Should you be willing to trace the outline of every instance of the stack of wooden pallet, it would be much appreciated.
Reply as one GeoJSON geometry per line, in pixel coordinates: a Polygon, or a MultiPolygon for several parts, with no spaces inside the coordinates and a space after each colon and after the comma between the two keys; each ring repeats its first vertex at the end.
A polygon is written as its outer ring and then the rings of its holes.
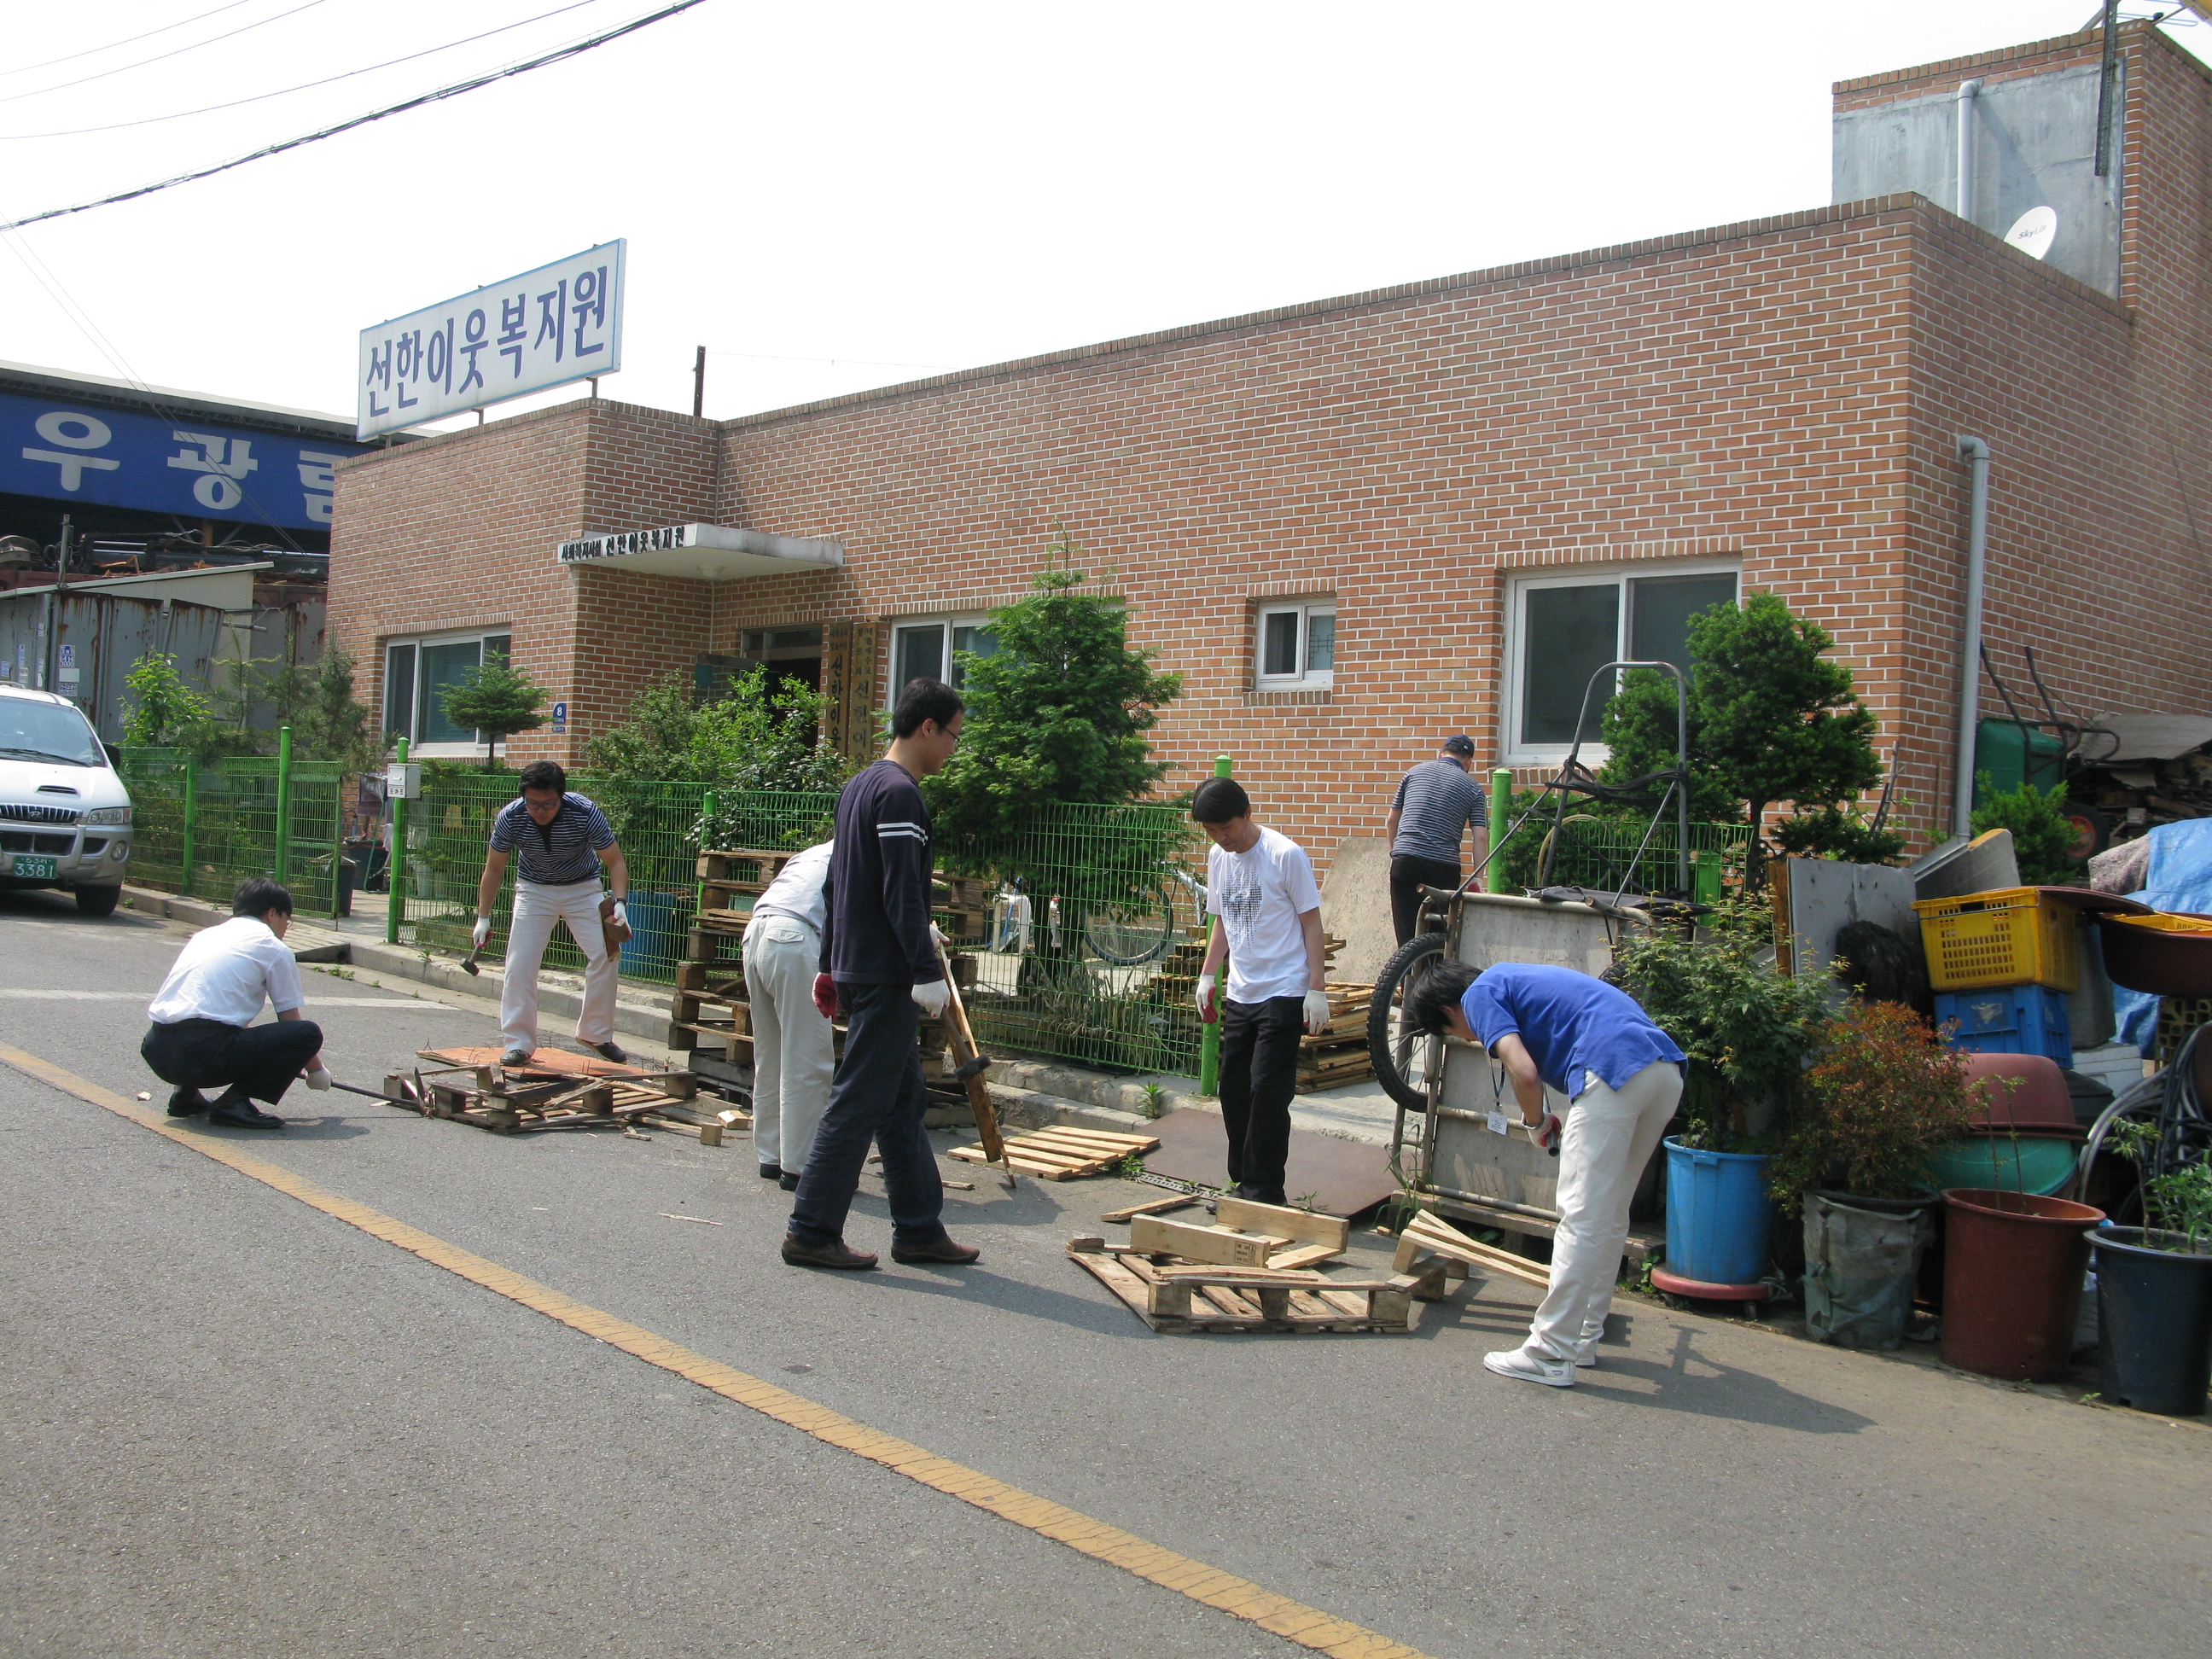
{"type": "MultiPolygon", "coordinates": [[[[1008,1167],[1015,1172],[1054,1181],[1105,1174],[1127,1158],[1155,1150],[1161,1145],[1158,1138],[1054,1126],[1004,1137],[1008,1167]]],[[[980,1144],[952,1149],[949,1157],[977,1164],[992,1162],[980,1144]]]]}
{"type": "Polygon", "coordinates": [[[994,890],[992,884],[980,878],[948,876],[939,872],[933,879],[932,913],[949,943],[957,945],[982,945],[988,942],[994,890]]]}
{"type": "Polygon", "coordinates": [[[1372,1060],[1367,1044],[1367,1021],[1374,992],[1374,985],[1349,982],[1329,982],[1326,988],[1331,1004],[1331,1023],[1321,1036],[1307,1035],[1301,1041],[1296,1088],[1301,1092],[1313,1092],[1366,1079],[1373,1075],[1372,1060]]]}
{"type": "Polygon", "coordinates": [[[695,1106],[696,1080],[689,1072],[650,1072],[547,1049],[538,1049],[526,1066],[501,1066],[496,1048],[417,1051],[430,1066],[386,1077],[384,1093],[393,1103],[431,1116],[462,1121],[503,1133],[646,1121],[689,1129],[709,1145],[720,1145],[724,1128],[750,1121],[737,1111],[705,1112],[695,1106]]]}
{"type": "Polygon", "coordinates": [[[1441,1271],[1424,1278],[1396,1273],[1388,1279],[1333,1279],[1317,1269],[1348,1248],[1348,1224],[1340,1218],[1224,1197],[1218,1200],[1214,1225],[1176,1223],[1147,1213],[1195,1200],[1163,1200],[1130,1212],[1130,1243],[1118,1247],[1091,1235],[1071,1239],[1067,1253],[1155,1331],[1171,1333],[1266,1331],[1405,1333],[1419,1324],[1419,1301],[1441,1294],[1441,1271]]]}

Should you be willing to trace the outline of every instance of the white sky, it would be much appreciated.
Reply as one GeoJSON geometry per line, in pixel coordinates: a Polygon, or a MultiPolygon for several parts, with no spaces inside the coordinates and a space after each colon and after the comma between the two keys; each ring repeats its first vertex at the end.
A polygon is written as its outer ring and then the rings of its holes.
{"type": "MultiPolygon", "coordinates": [[[[688,410],[694,346],[710,348],[706,412],[719,417],[1221,316],[1826,203],[1832,82],[2073,31],[2096,10],[2093,0],[1833,0],[1317,4],[1306,0],[1131,0],[1109,6],[708,0],[696,9],[577,59],[209,180],[0,238],[0,357],[349,415],[359,329],[618,235],[630,239],[625,370],[602,385],[607,397],[688,410]]],[[[190,111],[371,65],[547,12],[567,0],[247,0],[146,40],[30,68],[213,10],[222,0],[118,0],[66,7],[15,1],[0,40],[0,219],[63,205],[255,149],[645,15],[656,0],[596,0],[487,40],[234,110],[73,137],[18,137],[190,111]],[[243,34],[121,73],[106,73],[264,20],[243,34]]],[[[2212,58],[2212,26],[2172,33],[2212,58]]]]}

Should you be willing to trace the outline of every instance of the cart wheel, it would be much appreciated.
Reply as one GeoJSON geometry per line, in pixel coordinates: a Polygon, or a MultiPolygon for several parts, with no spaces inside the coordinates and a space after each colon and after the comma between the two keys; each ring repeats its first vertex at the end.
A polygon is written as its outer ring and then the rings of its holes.
{"type": "Polygon", "coordinates": [[[2111,822],[2100,810],[2087,804],[2069,802],[2063,810],[2063,815],[2074,831],[2075,838],[2065,855],[2075,862],[2084,862],[2108,847],[2111,837],[2111,822]]]}
{"type": "Polygon", "coordinates": [[[1447,937],[1440,933],[1415,937],[1397,950],[1380,972],[1370,1006],[1367,1030],[1369,1052],[1377,1079],[1394,1099],[1411,1111],[1426,1111],[1429,1066],[1441,1053],[1441,1046],[1423,1033],[1405,1029],[1401,1019],[1403,993],[1444,955],[1447,937]]]}

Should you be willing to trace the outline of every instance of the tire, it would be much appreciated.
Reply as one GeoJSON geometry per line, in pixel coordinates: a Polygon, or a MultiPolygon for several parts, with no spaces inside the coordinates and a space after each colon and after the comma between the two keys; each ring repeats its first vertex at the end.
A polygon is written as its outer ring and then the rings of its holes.
{"type": "Polygon", "coordinates": [[[1432,962],[1442,957],[1448,944],[1444,933],[1431,933],[1412,939],[1393,953],[1378,976],[1368,1016],[1368,1045],[1376,1075],[1393,1099],[1411,1110],[1424,1111],[1427,1109],[1426,1073],[1432,1056],[1440,1056],[1442,1051],[1423,1035],[1401,1031],[1398,1024],[1403,990],[1417,981],[1432,962]]]}
{"type": "Polygon", "coordinates": [[[2111,826],[2109,818],[2095,806],[2070,801],[2061,810],[2075,833],[2075,840],[2065,854],[2071,860],[2083,863],[2108,847],[2111,842],[2111,826]]]}
{"type": "Polygon", "coordinates": [[[118,905],[122,888],[118,885],[95,887],[80,887],[71,890],[79,912],[88,916],[104,917],[112,914],[118,905]]]}
{"type": "Polygon", "coordinates": [[[1164,885],[1133,901],[1101,907],[1091,915],[1085,925],[1085,939],[1092,952],[1106,962],[1119,966],[1135,966],[1152,960],[1166,951],[1174,936],[1174,906],[1170,891],[1164,885]]]}

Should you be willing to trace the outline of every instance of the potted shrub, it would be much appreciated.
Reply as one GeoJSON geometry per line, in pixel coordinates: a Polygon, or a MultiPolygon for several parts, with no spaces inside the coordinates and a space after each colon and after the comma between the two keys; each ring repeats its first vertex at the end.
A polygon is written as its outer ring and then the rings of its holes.
{"type": "Polygon", "coordinates": [[[1934,1207],[1941,1200],[1927,1185],[1930,1155],[1960,1137],[1985,1111],[1964,1053],[1948,1048],[1915,1010],[1896,1002],[1851,1003],[1825,1027],[1823,1054],[1807,1075],[1802,1103],[1784,1133],[1768,1173],[1779,1211],[1803,1216],[1808,1331],[1814,1339],[1848,1346],[1895,1348],[1902,1340],[1920,1260],[1935,1235],[1934,1207]]]}
{"type": "Polygon", "coordinates": [[[2212,1162],[2205,1159],[2155,1176],[2157,1133],[2149,1127],[2120,1121],[2113,1125],[2109,1139],[2142,1170],[2142,1227],[2103,1226],[2090,1234],[2097,1272],[2100,1391],[2109,1401],[2169,1415],[2202,1415],[2206,1412],[2208,1382],[2212,1380],[2212,1162]]]}
{"type": "Polygon", "coordinates": [[[1765,1172],[1769,1153],[1796,1109],[1804,1073],[1827,1018],[1830,981],[1825,974],[1778,975],[1771,963],[1772,910],[1758,898],[1735,898],[1719,904],[1694,935],[1664,927],[1625,938],[1615,951],[1615,975],[1688,1056],[1678,1133],[1666,1140],[1667,1267],[1674,1278],[1719,1287],[1754,1285],[1767,1270],[1772,1212],[1765,1172]]]}

